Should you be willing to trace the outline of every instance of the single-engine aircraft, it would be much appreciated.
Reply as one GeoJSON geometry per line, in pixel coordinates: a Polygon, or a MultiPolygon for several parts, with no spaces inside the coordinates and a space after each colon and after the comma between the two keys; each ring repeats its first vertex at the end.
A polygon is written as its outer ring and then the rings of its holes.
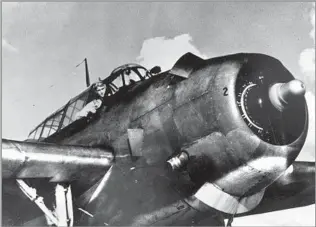
{"type": "Polygon", "coordinates": [[[148,225],[231,226],[234,217],[256,214],[315,204],[315,163],[295,161],[305,141],[308,127],[308,112],[304,96],[305,86],[290,73],[277,59],[263,54],[242,53],[203,60],[189,52],[180,58],[170,70],[163,72],[157,66],[150,70],[136,64],[128,64],[118,67],[107,77],[99,82],[103,83],[107,90],[100,108],[89,116],[76,119],[75,114],[93,99],[93,83],[85,90],[47,118],[31,132],[27,141],[17,141],[2,139],[2,174],[3,184],[2,195],[3,225],[48,226],[63,226],[148,225]]]}

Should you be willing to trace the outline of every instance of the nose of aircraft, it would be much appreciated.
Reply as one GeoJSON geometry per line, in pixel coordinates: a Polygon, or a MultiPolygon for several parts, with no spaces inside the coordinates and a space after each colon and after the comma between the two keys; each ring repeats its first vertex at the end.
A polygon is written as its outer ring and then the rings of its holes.
{"type": "MultiPolygon", "coordinates": [[[[293,76],[279,61],[268,56],[260,55],[240,55],[219,59],[209,60],[186,79],[186,84],[202,84],[193,91],[198,91],[205,84],[211,89],[203,94],[203,98],[195,99],[190,104],[200,111],[209,127],[205,134],[200,136],[181,147],[181,151],[166,161],[170,168],[174,171],[186,170],[197,185],[202,185],[207,181],[229,194],[237,196],[251,196],[260,192],[280,177],[293,162],[299,153],[305,141],[308,124],[307,108],[304,96],[306,90],[304,84],[300,80],[295,80],[293,76]],[[202,78],[207,82],[201,83],[202,78]]],[[[193,121],[181,121],[190,125],[193,121]]]]}

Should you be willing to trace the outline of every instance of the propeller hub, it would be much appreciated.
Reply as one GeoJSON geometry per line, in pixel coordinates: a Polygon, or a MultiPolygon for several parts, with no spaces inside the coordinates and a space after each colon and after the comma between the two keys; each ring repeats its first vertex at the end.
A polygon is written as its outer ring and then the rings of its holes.
{"type": "Polygon", "coordinates": [[[306,90],[305,86],[303,82],[299,80],[291,80],[290,82],[286,83],[277,83],[272,86],[269,91],[269,97],[271,102],[275,108],[282,112],[292,100],[301,97],[303,97],[306,91],[306,90]]]}

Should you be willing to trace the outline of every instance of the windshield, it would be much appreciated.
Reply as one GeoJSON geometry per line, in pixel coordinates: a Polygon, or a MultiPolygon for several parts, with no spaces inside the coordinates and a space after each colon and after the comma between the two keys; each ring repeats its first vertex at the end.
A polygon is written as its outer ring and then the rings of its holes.
{"type": "Polygon", "coordinates": [[[128,64],[119,67],[112,71],[106,82],[110,88],[112,92],[110,93],[114,94],[115,93],[122,87],[128,86],[142,80],[144,80],[150,77],[151,76],[147,69],[139,65],[135,64],[128,64]]]}

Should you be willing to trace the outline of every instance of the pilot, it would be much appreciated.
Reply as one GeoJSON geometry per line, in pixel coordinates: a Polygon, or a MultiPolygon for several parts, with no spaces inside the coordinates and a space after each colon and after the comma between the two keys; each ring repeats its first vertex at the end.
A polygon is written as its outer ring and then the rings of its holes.
{"type": "Polygon", "coordinates": [[[80,119],[84,117],[88,117],[88,120],[93,116],[102,105],[103,103],[103,98],[105,97],[106,93],[106,85],[99,81],[93,85],[93,87],[95,98],[81,109],[76,115],[76,120],[80,119]]]}
{"type": "Polygon", "coordinates": [[[125,86],[127,86],[131,84],[135,84],[136,83],[135,80],[134,80],[130,77],[132,76],[131,73],[131,69],[127,68],[123,73],[125,74],[125,86]]]}
{"type": "Polygon", "coordinates": [[[94,85],[95,94],[96,93],[101,99],[105,96],[106,90],[106,85],[104,84],[100,81],[98,82],[94,85]]]}

